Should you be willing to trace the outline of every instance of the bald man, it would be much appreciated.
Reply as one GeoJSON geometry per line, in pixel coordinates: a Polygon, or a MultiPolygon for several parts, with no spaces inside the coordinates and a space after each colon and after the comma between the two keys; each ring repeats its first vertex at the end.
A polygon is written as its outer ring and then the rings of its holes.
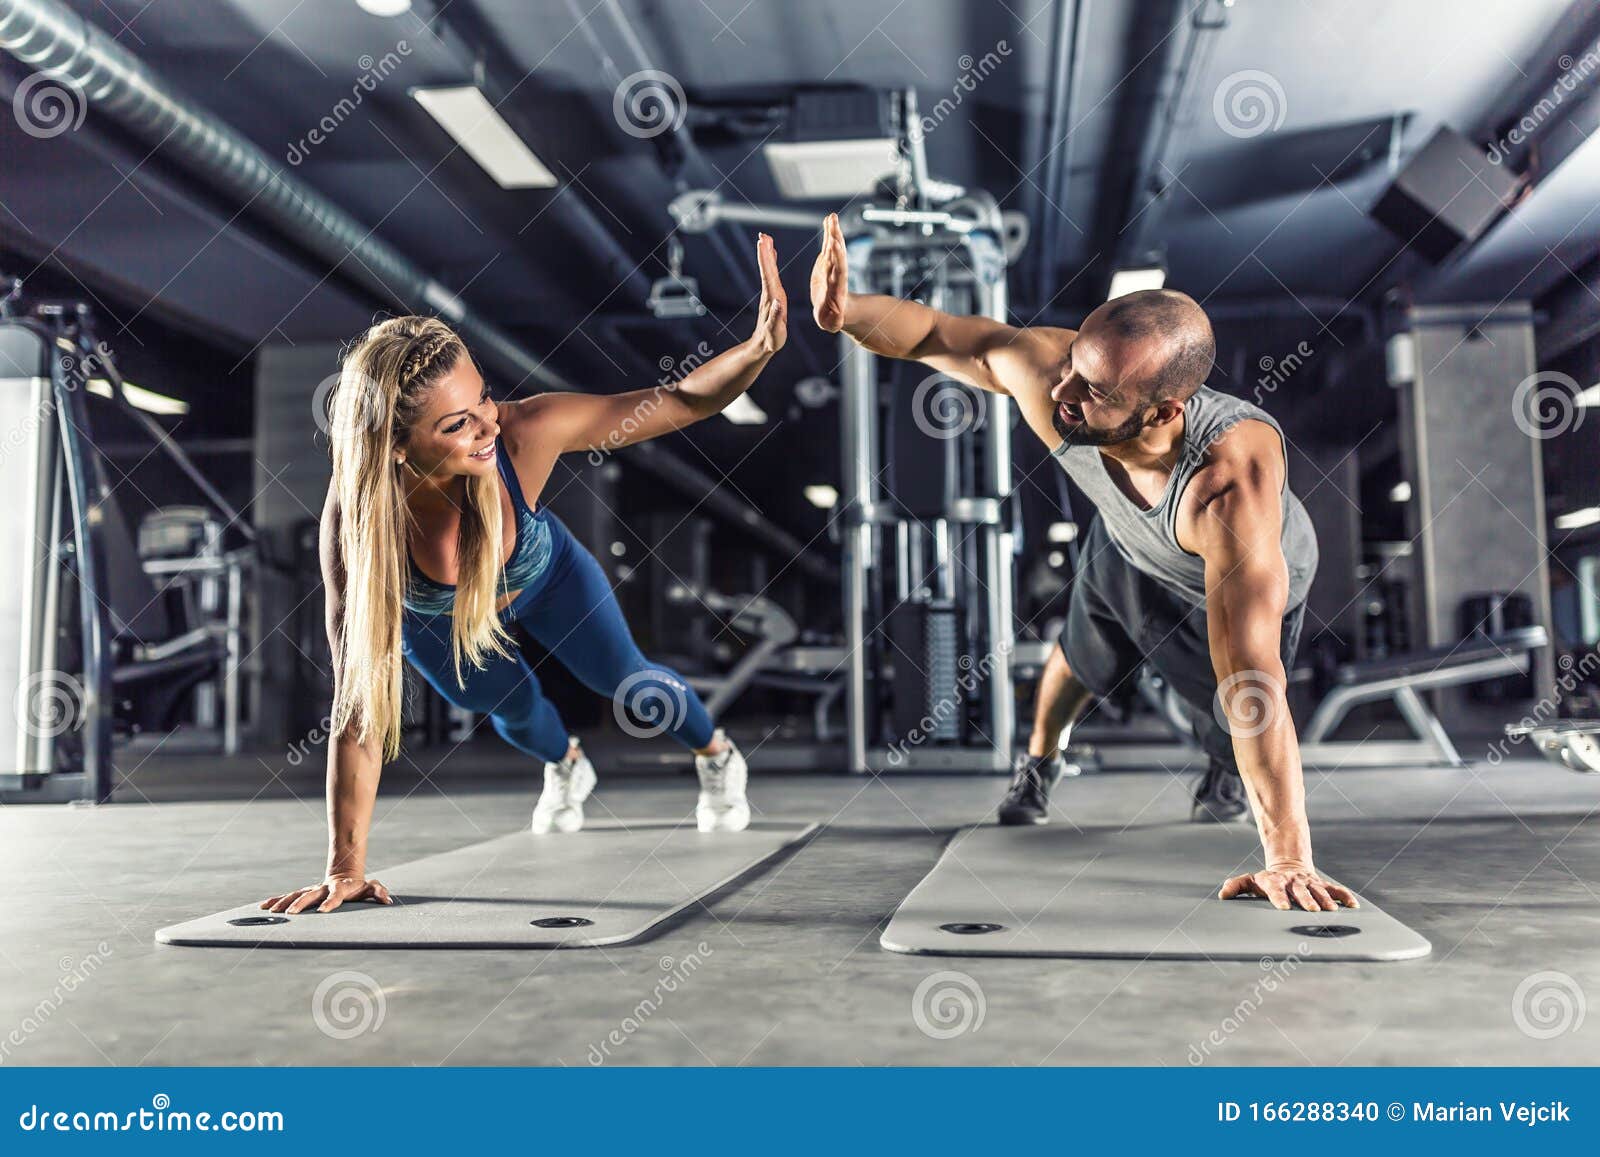
{"type": "Polygon", "coordinates": [[[1046,823],[1051,789],[1059,777],[1061,738],[1092,701],[1129,695],[1141,664],[1149,662],[1188,705],[1210,764],[1195,793],[1191,817],[1202,822],[1256,817],[1266,867],[1223,882],[1220,897],[1263,896],[1280,909],[1330,910],[1356,901],[1346,889],[1322,879],[1314,868],[1297,739],[1286,701],[1287,680],[1317,562],[1316,536],[1303,507],[1288,488],[1285,443],[1279,425],[1259,407],[1203,386],[1216,354],[1210,322],[1195,300],[1171,290],[1136,292],[1099,306],[1077,330],[1047,327],[1015,328],[987,318],[949,315],[896,297],[848,293],[845,243],[836,215],[829,215],[810,283],[816,323],[827,332],[842,332],[877,355],[922,362],[969,385],[1009,397],[1058,463],[1099,511],[1083,541],[1065,628],[1040,677],[1030,743],[998,812],[1001,824],[1046,823]]]}

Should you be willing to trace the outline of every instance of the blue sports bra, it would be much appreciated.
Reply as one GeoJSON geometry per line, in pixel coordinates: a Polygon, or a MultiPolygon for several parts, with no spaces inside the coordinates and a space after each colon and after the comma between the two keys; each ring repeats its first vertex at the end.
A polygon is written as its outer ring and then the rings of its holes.
{"type": "MultiPolygon", "coordinates": [[[[517,521],[516,537],[511,555],[501,571],[500,595],[526,589],[547,569],[552,552],[552,537],[549,524],[542,511],[536,512],[527,505],[514,469],[501,441],[496,439],[496,462],[511,498],[517,521]]],[[[456,587],[452,584],[439,583],[422,573],[408,553],[409,583],[403,602],[406,609],[424,614],[448,614],[452,612],[456,587]]]]}

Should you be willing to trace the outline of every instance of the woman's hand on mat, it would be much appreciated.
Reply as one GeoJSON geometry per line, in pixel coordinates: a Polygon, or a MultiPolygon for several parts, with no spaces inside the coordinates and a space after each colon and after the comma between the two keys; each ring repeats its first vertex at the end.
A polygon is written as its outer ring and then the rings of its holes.
{"type": "Polygon", "coordinates": [[[1312,867],[1296,864],[1278,864],[1262,870],[1230,878],[1220,889],[1219,898],[1225,900],[1243,896],[1266,898],[1279,910],[1291,910],[1298,907],[1308,911],[1334,911],[1341,905],[1355,909],[1359,904],[1354,894],[1343,886],[1324,880],[1312,867]]]}
{"type": "Polygon", "coordinates": [[[829,214],[824,223],[822,243],[810,276],[810,293],[815,323],[826,332],[837,332],[844,326],[847,295],[847,283],[848,271],[845,241],[836,214],[829,214]]]}
{"type": "Polygon", "coordinates": [[[765,233],[759,235],[757,250],[762,290],[757,314],[756,327],[750,342],[762,353],[770,356],[784,347],[787,335],[787,297],[780,278],[774,240],[765,233]]]}
{"type": "Polygon", "coordinates": [[[266,900],[259,906],[272,912],[293,915],[302,913],[315,905],[318,912],[332,912],[349,900],[391,904],[395,903],[386,887],[376,880],[369,880],[361,876],[340,875],[327,877],[322,883],[298,889],[266,900]]]}

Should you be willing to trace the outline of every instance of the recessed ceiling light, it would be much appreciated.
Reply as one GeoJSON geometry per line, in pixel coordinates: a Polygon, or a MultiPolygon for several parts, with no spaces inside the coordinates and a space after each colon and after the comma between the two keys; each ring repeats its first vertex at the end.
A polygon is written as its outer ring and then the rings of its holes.
{"type": "Polygon", "coordinates": [[[838,493],[836,488],[829,484],[812,484],[804,487],[804,496],[813,505],[821,509],[832,509],[838,503],[838,493]]]}
{"type": "MultiPolygon", "coordinates": [[[[124,380],[123,385],[123,398],[133,407],[152,414],[177,416],[188,415],[191,406],[185,401],[142,388],[124,380]]],[[[114,398],[113,388],[107,379],[93,378],[88,381],[89,392],[101,397],[114,398]]]]}
{"type": "Polygon", "coordinates": [[[1600,522],[1600,507],[1591,506],[1573,511],[1556,517],[1554,522],[1556,529],[1569,530],[1576,529],[1595,524],[1600,522]]]}
{"type": "Polygon", "coordinates": [[[411,6],[411,0],[356,0],[357,5],[364,11],[372,15],[382,17],[392,17],[400,15],[410,10],[411,6]]]}
{"type": "Polygon", "coordinates": [[[764,424],[768,419],[767,414],[746,394],[742,394],[721,411],[722,416],[734,424],[745,425],[764,424]]]}
{"type": "Polygon", "coordinates": [[[1113,274],[1107,300],[1111,300],[1136,291],[1161,289],[1164,285],[1167,270],[1159,266],[1138,268],[1120,269],[1113,274]]]}
{"type": "Polygon", "coordinates": [[[412,94],[418,102],[463,149],[503,188],[553,188],[558,183],[554,175],[533,153],[476,86],[465,86],[413,89],[412,94]]]}
{"type": "Polygon", "coordinates": [[[770,142],[763,146],[763,151],[775,181],[784,197],[799,200],[852,197],[870,190],[878,179],[894,171],[898,161],[896,142],[890,138],[786,142],[770,142]]]}
{"type": "Polygon", "coordinates": [[[1389,495],[1390,500],[1397,503],[1404,503],[1410,501],[1413,496],[1412,484],[1407,480],[1402,480],[1391,488],[1389,495]]]}

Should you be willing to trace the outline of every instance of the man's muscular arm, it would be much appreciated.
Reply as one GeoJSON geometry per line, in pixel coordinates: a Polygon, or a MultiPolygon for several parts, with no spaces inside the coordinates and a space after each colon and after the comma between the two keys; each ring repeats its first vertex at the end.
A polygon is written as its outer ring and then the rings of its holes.
{"type": "Polygon", "coordinates": [[[814,320],[826,332],[842,332],[879,356],[919,361],[973,386],[1001,394],[1015,395],[1024,382],[1043,382],[1046,389],[1059,370],[1071,331],[1013,327],[986,317],[951,315],[917,303],[885,295],[852,294],[848,290],[846,244],[836,215],[831,213],[825,221],[822,245],[810,278],[814,320]]]}
{"type": "Polygon", "coordinates": [[[1298,741],[1287,701],[1287,675],[1281,659],[1281,632],[1288,599],[1287,567],[1281,548],[1280,452],[1265,442],[1276,434],[1240,431],[1223,459],[1194,480],[1204,488],[1192,521],[1193,548],[1205,559],[1207,623],[1212,660],[1219,687],[1216,709],[1228,722],[1236,757],[1257,818],[1266,861],[1265,870],[1232,878],[1222,886],[1221,899],[1248,894],[1264,896],[1280,909],[1334,910],[1340,902],[1355,907],[1355,897],[1345,889],[1322,879],[1313,865],[1298,741]]]}

